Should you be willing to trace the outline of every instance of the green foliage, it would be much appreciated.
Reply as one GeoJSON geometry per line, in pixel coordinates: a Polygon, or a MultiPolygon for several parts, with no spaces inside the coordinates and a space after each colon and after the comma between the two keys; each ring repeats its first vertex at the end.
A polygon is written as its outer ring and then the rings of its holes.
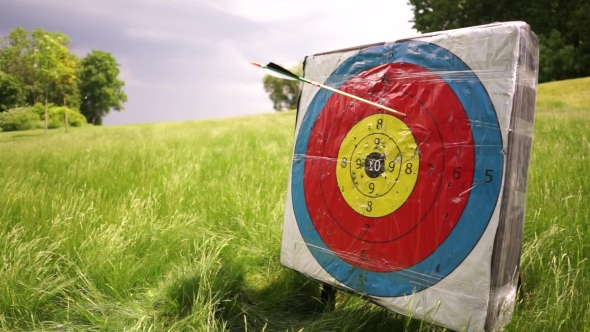
{"type": "Polygon", "coordinates": [[[27,108],[22,108],[20,109],[15,109],[0,113],[0,128],[3,131],[15,131],[32,129],[37,128],[39,123],[40,119],[36,112],[31,109],[27,108]]]}
{"type": "MultiPolygon", "coordinates": [[[[55,86],[61,84],[65,75],[70,75],[69,60],[70,59],[69,52],[65,45],[70,42],[70,38],[60,33],[50,33],[39,28],[32,32],[32,36],[35,46],[35,48],[32,55],[36,70],[35,73],[35,80],[43,87],[44,93],[44,98],[46,106],[45,111],[45,128],[48,129],[48,95],[50,90],[50,86],[55,86]]],[[[56,123],[52,123],[51,127],[55,127],[56,123]]]]}
{"type": "MultiPolygon", "coordinates": [[[[287,109],[296,109],[300,92],[300,88],[302,83],[296,80],[289,80],[270,75],[264,75],[263,82],[264,90],[268,93],[270,98],[273,103],[273,108],[277,111],[281,111],[287,109]]],[[[302,76],[302,64],[288,70],[299,76],[302,76]]]]}
{"type": "Polygon", "coordinates": [[[414,17],[413,21],[414,23],[413,28],[423,33],[451,29],[455,29],[470,23],[458,21],[464,17],[471,18],[470,16],[463,14],[466,10],[464,7],[465,4],[473,4],[473,2],[460,1],[454,0],[441,0],[443,1],[429,0],[424,1],[418,0],[410,0],[409,2],[413,7],[414,17]]]}
{"type": "Polygon", "coordinates": [[[539,78],[540,82],[590,76],[590,24],[586,23],[590,15],[590,2],[583,0],[485,0],[478,1],[456,0],[408,0],[414,12],[413,27],[417,30],[424,33],[472,26],[497,22],[521,20],[529,24],[540,40],[540,69],[539,78]]]}
{"type": "Polygon", "coordinates": [[[25,98],[23,88],[19,81],[14,76],[4,73],[0,70],[0,112],[4,112],[10,109],[23,105],[25,98]]]}
{"type": "Polygon", "coordinates": [[[26,97],[26,102],[31,105],[37,102],[38,98],[42,93],[42,86],[35,80],[36,74],[36,70],[33,55],[35,49],[35,45],[29,31],[19,27],[10,31],[9,35],[5,36],[0,42],[0,70],[18,79],[22,86],[26,97]]]}
{"type": "MultiPolygon", "coordinates": [[[[61,52],[59,55],[59,61],[57,81],[56,79],[55,83],[60,91],[63,99],[63,105],[66,106],[68,105],[67,100],[68,94],[72,94],[79,98],[79,93],[77,87],[76,77],[76,73],[78,65],[78,60],[76,56],[67,52],[61,52]],[[73,89],[76,92],[72,92],[73,89]]],[[[79,100],[73,103],[79,106],[80,104],[79,100]]],[[[72,104],[70,102],[70,107],[72,104]]]]}
{"type": "MultiPolygon", "coordinates": [[[[38,110],[37,102],[47,103],[47,113],[53,107],[48,104],[68,107],[74,109],[82,109],[87,118],[95,124],[101,124],[103,116],[112,109],[123,110],[122,104],[128,100],[122,89],[125,83],[118,79],[119,70],[118,65],[110,53],[94,50],[82,61],[69,51],[70,37],[60,32],[50,32],[39,28],[31,32],[19,27],[10,31],[8,35],[0,39],[0,112],[19,106],[33,106],[38,110]]],[[[47,127],[55,127],[60,125],[59,121],[48,116],[47,127]]],[[[41,119],[46,119],[45,108],[40,115],[41,119]]],[[[80,124],[78,116],[74,114],[76,119],[73,123],[80,124]]]]}
{"type": "MultiPolygon", "coordinates": [[[[0,119],[0,127],[5,131],[18,131],[32,129],[42,128],[41,122],[45,116],[45,105],[41,103],[38,103],[33,106],[20,108],[1,113],[0,116],[4,115],[6,116],[0,119]],[[1,123],[6,123],[3,126],[1,123]]],[[[50,129],[61,128],[65,126],[65,114],[67,111],[68,123],[69,125],[75,127],[81,127],[87,124],[86,118],[77,110],[69,108],[48,103],[48,128],[50,129]]]]}
{"type": "MultiPolygon", "coordinates": [[[[45,105],[41,103],[37,103],[32,106],[28,107],[29,109],[33,111],[38,115],[40,119],[44,119],[43,118],[45,114],[45,105]]],[[[50,109],[55,107],[55,105],[51,103],[48,103],[48,108],[50,109]]]]}
{"type": "Polygon", "coordinates": [[[540,58],[539,63],[540,67],[539,82],[562,80],[573,77],[577,77],[577,73],[584,71],[588,61],[590,61],[590,56],[581,54],[581,50],[566,42],[561,33],[555,29],[547,36],[543,35],[539,36],[540,46],[540,58]]]}
{"type": "Polygon", "coordinates": [[[66,106],[75,109],[80,109],[81,102],[80,97],[80,93],[78,87],[78,82],[74,81],[71,85],[63,86],[55,89],[51,89],[48,95],[48,102],[57,105],[66,106]]]}
{"type": "Polygon", "coordinates": [[[127,96],[123,90],[124,82],[119,80],[118,76],[120,72],[119,65],[110,53],[96,50],[93,50],[81,61],[79,73],[78,72],[80,94],[82,98],[81,111],[86,117],[89,123],[98,124],[101,119],[113,109],[117,111],[123,110],[123,102],[127,102],[127,96]]]}
{"type": "Polygon", "coordinates": [[[65,123],[65,112],[67,112],[68,124],[74,127],[81,127],[87,124],[86,118],[78,111],[73,109],[61,106],[59,106],[50,108],[48,113],[50,121],[52,125],[50,128],[54,128],[63,127],[65,123]]]}
{"type": "Polygon", "coordinates": [[[39,28],[32,32],[32,37],[35,48],[32,54],[33,62],[37,70],[35,69],[36,79],[42,86],[47,87],[51,84],[56,84],[61,77],[64,65],[63,59],[69,59],[67,45],[71,39],[59,32],[55,33],[49,32],[39,28]]]}

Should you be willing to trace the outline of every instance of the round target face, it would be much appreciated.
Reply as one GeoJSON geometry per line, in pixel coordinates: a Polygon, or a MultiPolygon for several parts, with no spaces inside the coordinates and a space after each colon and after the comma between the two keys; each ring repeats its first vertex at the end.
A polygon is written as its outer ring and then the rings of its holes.
{"type": "Polygon", "coordinates": [[[302,121],[295,145],[295,155],[292,173],[292,200],[298,227],[313,256],[327,272],[340,282],[354,289],[371,295],[389,297],[406,295],[432,286],[453,271],[475,247],[491,218],[499,195],[503,166],[502,141],[496,114],[485,88],[467,65],[449,51],[432,44],[410,41],[365,49],[344,61],[327,80],[325,84],[400,111],[407,116],[401,117],[377,108],[325,90],[320,90],[312,100],[302,121]]]}

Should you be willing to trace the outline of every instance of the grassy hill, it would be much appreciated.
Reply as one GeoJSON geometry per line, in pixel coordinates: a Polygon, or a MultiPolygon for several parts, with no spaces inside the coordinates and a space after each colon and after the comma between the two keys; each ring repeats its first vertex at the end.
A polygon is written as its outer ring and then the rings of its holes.
{"type": "Polygon", "coordinates": [[[581,113],[590,111],[590,78],[581,78],[562,81],[545,83],[538,86],[537,105],[540,109],[539,111],[542,113],[554,111],[554,109],[566,109],[569,111],[573,110],[581,112],[581,113]]]}
{"type": "MultiPolygon", "coordinates": [[[[280,266],[279,257],[284,204],[293,139],[295,113],[291,112],[228,119],[79,129],[67,134],[56,130],[46,139],[41,132],[0,133],[0,326],[2,330],[138,330],[215,331],[445,331],[377,308],[354,296],[339,294],[335,311],[327,311],[318,299],[318,285],[280,266]]],[[[528,299],[520,298],[509,331],[590,331],[590,266],[590,159],[590,78],[542,84],[539,89],[525,228],[525,239],[522,266],[528,299]]]]}

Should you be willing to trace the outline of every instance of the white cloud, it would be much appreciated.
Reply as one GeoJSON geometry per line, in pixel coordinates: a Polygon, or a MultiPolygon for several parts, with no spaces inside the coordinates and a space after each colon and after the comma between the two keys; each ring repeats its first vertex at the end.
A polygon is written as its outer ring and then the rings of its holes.
{"type": "Polygon", "coordinates": [[[45,9],[51,9],[53,10],[58,9],[78,15],[107,18],[113,15],[113,8],[116,8],[117,0],[86,1],[58,0],[8,0],[8,4],[13,3],[23,7],[30,7],[32,10],[45,11],[45,9]]]}
{"type": "Polygon", "coordinates": [[[186,34],[181,31],[176,31],[172,29],[168,30],[153,28],[128,28],[125,32],[126,35],[131,38],[155,43],[160,43],[169,41],[182,43],[186,45],[204,45],[208,42],[201,38],[186,34]]]}
{"type": "Polygon", "coordinates": [[[151,29],[145,29],[131,28],[126,30],[126,35],[132,38],[157,42],[174,39],[177,37],[168,31],[159,30],[151,29]]]}
{"type": "MultiPolygon", "coordinates": [[[[181,52],[174,59],[177,67],[183,68],[184,74],[192,78],[178,83],[178,89],[192,91],[196,94],[208,91],[199,100],[203,108],[226,107],[231,100],[236,105],[235,110],[215,110],[224,116],[272,111],[272,105],[262,87],[264,71],[251,65],[252,60],[265,63],[271,61],[281,63],[289,67],[303,60],[306,55],[346,47],[410,37],[418,34],[411,26],[412,13],[408,5],[401,1],[371,0],[352,4],[335,0],[278,0],[219,0],[214,2],[198,0],[137,0],[161,6],[177,6],[179,11],[200,8],[211,8],[226,15],[226,22],[218,22],[219,26],[210,26],[209,29],[226,29],[225,37],[210,40],[207,57],[181,52]],[[263,28],[261,33],[244,35],[240,28],[232,25],[232,17],[252,22],[263,28]]],[[[195,33],[190,29],[195,23],[179,20],[165,25],[171,30],[133,31],[133,37],[155,40],[180,40],[195,33]]],[[[211,113],[207,116],[215,117],[219,115],[211,113]]],[[[157,21],[154,26],[159,26],[157,21]]]]}
{"type": "MultiPolygon", "coordinates": [[[[347,2],[335,0],[275,0],[221,0],[214,2],[205,2],[210,6],[234,16],[262,24],[268,28],[264,34],[247,42],[257,44],[260,50],[267,50],[266,54],[281,57],[273,59],[261,59],[261,62],[272,61],[293,64],[302,60],[305,55],[336,49],[384,41],[393,41],[397,39],[410,37],[418,34],[411,26],[412,13],[408,5],[402,1],[380,0],[366,0],[362,2],[347,2]]],[[[179,0],[194,3],[202,1],[179,0]]]]}
{"type": "Polygon", "coordinates": [[[352,2],[337,0],[222,0],[213,2],[209,5],[237,16],[261,23],[270,24],[298,22],[297,29],[302,32],[307,33],[312,32],[315,38],[322,39],[336,38],[340,39],[365,41],[370,40],[392,40],[405,37],[409,34],[417,34],[408,21],[412,18],[412,14],[407,4],[401,1],[381,0],[368,0],[352,2]]]}
{"type": "MultiPolygon", "coordinates": [[[[286,21],[304,20],[306,16],[311,15],[321,9],[314,5],[310,6],[310,1],[286,0],[271,1],[265,0],[224,0],[222,1],[210,2],[210,6],[222,11],[226,11],[236,16],[246,18],[253,21],[261,23],[278,23],[286,21]]],[[[323,3],[320,0],[315,2],[323,3]]]]}
{"type": "Polygon", "coordinates": [[[63,0],[3,0],[4,22],[0,21],[0,31],[7,31],[25,21],[30,26],[42,26],[51,30],[60,30],[72,37],[72,51],[81,56],[94,48],[112,53],[121,65],[121,77],[126,83],[129,99],[125,112],[105,119],[105,123],[140,122],[198,116],[202,118],[270,111],[272,105],[262,87],[264,71],[251,65],[249,61],[268,62],[273,61],[289,67],[301,61],[309,54],[382,41],[389,41],[418,35],[411,27],[412,12],[406,1],[386,0],[341,1],[337,0],[107,0],[95,1],[63,0]],[[165,106],[167,110],[164,114],[156,110],[165,106]]]}
{"type": "Polygon", "coordinates": [[[117,59],[117,62],[121,65],[120,69],[119,78],[120,79],[125,82],[126,87],[127,86],[145,86],[146,84],[140,80],[135,77],[134,76],[127,61],[124,59],[117,59]]]}

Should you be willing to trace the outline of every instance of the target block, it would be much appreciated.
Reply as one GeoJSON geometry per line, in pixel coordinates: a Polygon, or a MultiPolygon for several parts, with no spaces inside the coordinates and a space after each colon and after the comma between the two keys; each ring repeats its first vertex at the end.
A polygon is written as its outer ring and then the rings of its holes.
{"type": "Polygon", "coordinates": [[[314,279],[349,292],[362,294],[378,305],[455,330],[494,331],[509,323],[513,309],[519,268],[528,167],[531,147],[538,64],[538,42],[528,25],[522,22],[510,22],[422,35],[413,38],[317,54],[305,58],[304,77],[403,112],[403,117],[315,86],[303,85],[298,107],[293,156],[287,195],[281,256],[281,264],[314,279]]]}

